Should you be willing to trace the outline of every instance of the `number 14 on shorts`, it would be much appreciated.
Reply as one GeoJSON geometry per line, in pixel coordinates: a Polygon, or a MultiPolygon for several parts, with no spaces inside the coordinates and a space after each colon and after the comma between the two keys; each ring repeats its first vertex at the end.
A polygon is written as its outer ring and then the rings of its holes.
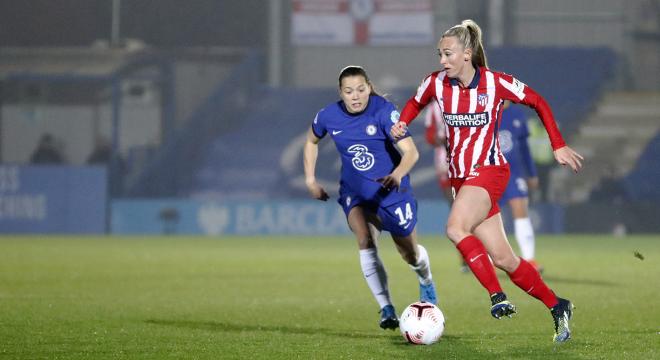
{"type": "Polygon", "coordinates": [[[412,209],[410,203],[405,203],[405,217],[404,214],[404,210],[402,210],[402,207],[397,207],[394,212],[399,218],[399,225],[403,225],[413,219],[413,214],[412,209]]]}

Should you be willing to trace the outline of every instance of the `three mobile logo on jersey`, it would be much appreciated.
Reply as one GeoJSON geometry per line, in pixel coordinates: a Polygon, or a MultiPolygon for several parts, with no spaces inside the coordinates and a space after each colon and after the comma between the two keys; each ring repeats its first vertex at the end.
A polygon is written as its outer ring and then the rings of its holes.
{"type": "Polygon", "coordinates": [[[353,154],[353,158],[351,160],[353,167],[359,171],[366,171],[372,168],[375,162],[375,157],[369,150],[367,146],[360,144],[355,144],[350,146],[347,150],[347,152],[353,154]]]}

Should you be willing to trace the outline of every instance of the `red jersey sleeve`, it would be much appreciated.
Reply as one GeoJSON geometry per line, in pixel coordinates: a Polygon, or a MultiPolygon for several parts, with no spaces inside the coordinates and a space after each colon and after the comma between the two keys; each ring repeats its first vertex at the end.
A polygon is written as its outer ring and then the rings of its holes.
{"type": "Polygon", "coordinates": [[[415,119],[428,103],[432,100],[435,95],[435,87],[433,85],[437,76],[437,72],[429,75],[424,79],[418,88],[416,95],[412,97],[408,100],[401,113],[400,120],[408,124],[409,124],[415,119]]]}
{"type": "Polygon", "coordinates": [[[504,100],[509,100],[515,103],[520,103],[531,107],[535,110],[543,124],[549,137],[552,148],[556,150],[562,147],[567,146],[559,130],[549,105],[545,99],[533,89],[527,85],[521,82],[512,76],[507,74],[500,73],[497,86],[499,92],[504,100]]]}

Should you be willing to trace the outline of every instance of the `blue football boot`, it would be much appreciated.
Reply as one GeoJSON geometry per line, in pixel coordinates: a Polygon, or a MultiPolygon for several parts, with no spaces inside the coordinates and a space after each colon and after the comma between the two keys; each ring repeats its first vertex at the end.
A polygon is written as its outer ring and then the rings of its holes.
{"type": "Polygon", "coordinates": [[[381,310],[380,327],[383,329],[396,329],[399,325],[399,321],[394,308],[393,305],[385,305],[381,310]]]}
{"type": "Polygon", "coordinates": [[[420,283],[419,287],[420,293],[420,301],[423,302],[431,303],[432,304],[437,305],[437,296],[435,286],[433,281],[431,281],[428,285],[424,285],[420,283]]]}

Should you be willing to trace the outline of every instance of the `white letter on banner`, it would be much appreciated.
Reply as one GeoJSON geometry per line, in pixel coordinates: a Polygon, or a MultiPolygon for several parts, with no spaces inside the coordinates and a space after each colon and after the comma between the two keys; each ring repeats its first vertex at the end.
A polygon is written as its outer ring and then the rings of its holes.
{"type": "Polygon", "coordinates": [[[20,186],[20,179],[18,169],[18,167],[12,166],[6,166],[0,167],[0,192],[15,192],[19,190],[20,186]]]}
{"type": "Polygon", "coordinates": [[[308,234],[317,234],[323,232],[323,226],[319,221],[319,217],[318,212],[319,206],[315,205],[307,205],[301,207],[298,220],[299,226],[303,233],[308,234]]]}
{"type": "Polygon", "coordinates": [[[34,218],[40,220],[44,220],[47,216],[47,199],[46,195],[42,194],[38,194],[40,195],[35,196],[33,204],[33,214],[34,218]]]}
{"type": "Polygon", "coordinates": [[[245,234],[249,233],[253,231],[253,227],[255,223],[255,210],[254,206],[250,205],[240,205],[236,207],[236,234],[245,234]]]}
{"type": "Polygon", "coordinates": [[[338,234],[345,233],[347,229],[347,223],[345,214],[341,208],[336,208],[332,210],[334,211],[330,211],[328,215],[327,211],[325,218],[329,218],[329,223],[327,227],[327,232],[331,234],[338,234]]]}
{"type": "Polygon", "coordinates": [[[295,220],[297,219],[297,213],[295,207],[289,204],[284,204],[281,206],[277,207],[277,224],[276,229],[278,233],[289,234],[294,234],[300,231],[295,220]]]}
{"type": "Polygon", "coordinates": [[[276,232],[276,227],[275,220],[273,212],[273,208],[269,205],[264,205],[258,212],[257,219],[256,223],[257,225],[254,231],[258,233],[262,233],[271,234],[276,232]]]}

